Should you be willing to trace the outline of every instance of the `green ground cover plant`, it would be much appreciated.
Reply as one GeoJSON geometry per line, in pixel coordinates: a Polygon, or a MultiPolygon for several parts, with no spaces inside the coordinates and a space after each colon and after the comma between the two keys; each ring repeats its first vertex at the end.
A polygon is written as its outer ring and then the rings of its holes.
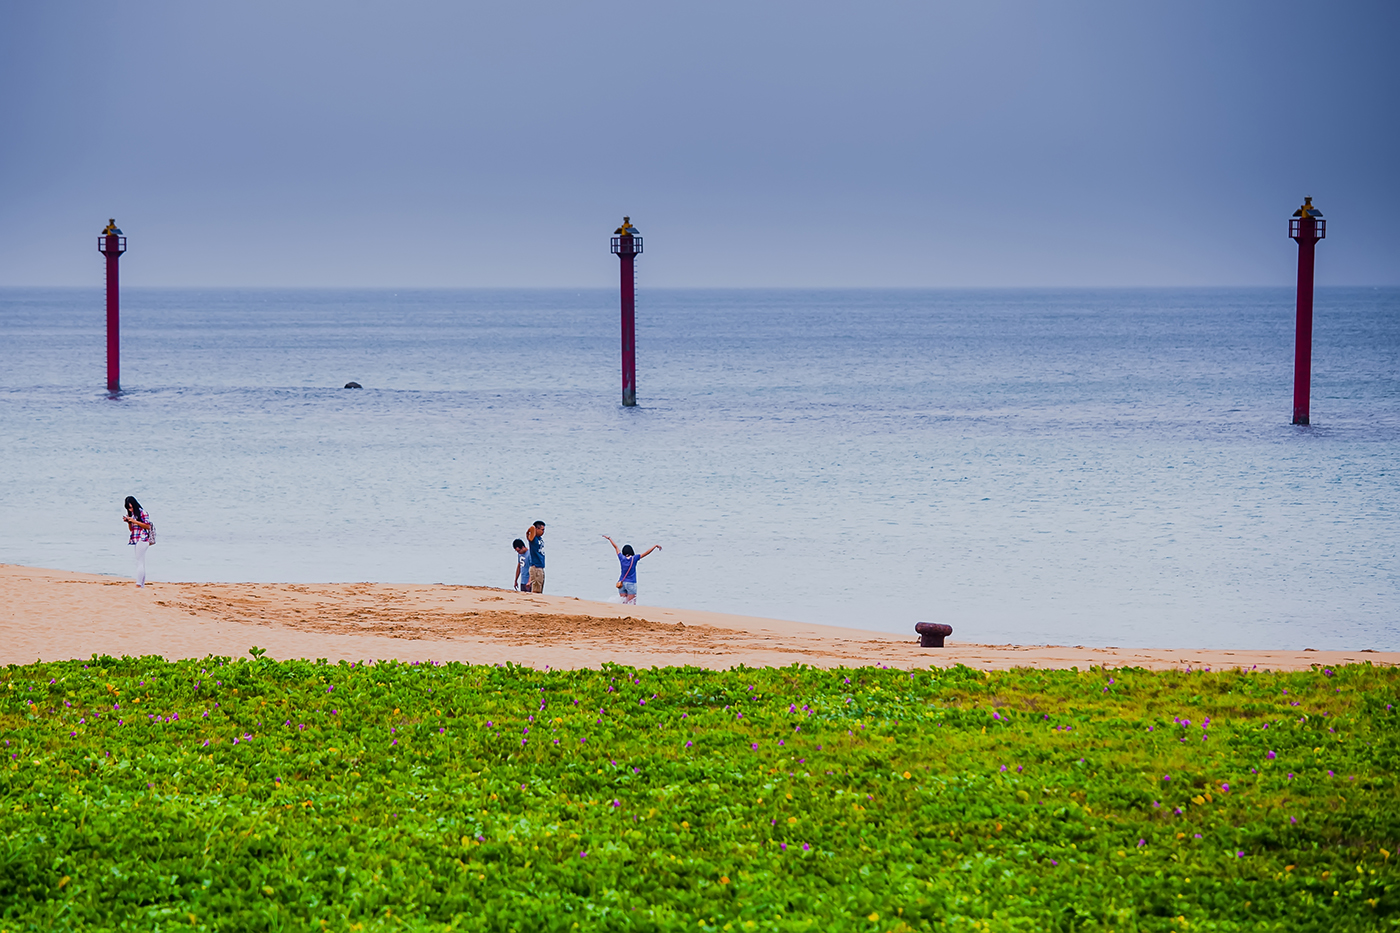
{"type": "Polygon", "coordinates": [[[1397,671],[1365,665],[1291,673],[1206,671],[738,668],[721,672],[690,668],[545,671],[453,664],[273,662],[255,648],[250,658],[171,662],[152,657],[40,663],[0,670],[0,930],[90,930],[987,931],[1379,930],[1400,927],[1397,671]]]}

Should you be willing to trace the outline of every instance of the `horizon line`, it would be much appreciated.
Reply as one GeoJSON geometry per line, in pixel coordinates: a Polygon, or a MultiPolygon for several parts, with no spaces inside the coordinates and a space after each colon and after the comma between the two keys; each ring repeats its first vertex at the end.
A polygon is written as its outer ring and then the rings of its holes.
{"type": "MultiPolygon", "coordinates": [[[[640,290],[663,291],[876,291],[1069,290],[1092,289],[1101,290],[1164,289],[1294,289],[1294,284],[1237,283],[1231,284],[1143,284],[1028,284],[1006,285],[983,284],[941,285],[796,285],[652,285],[640,290]]],[[[469,290],[494,291],[617,291],[617,285],[431,285],[409,284],[374,285],[314,284],[123,284],[122,290],[157,289],[330,290],[385,291],[450,291],[469,290]]],[[[0,283],[0,289],[82,289],[106,290],[101,282],[90,284],[22,284],[0,283]]],[[[1400,288],[1400,283],[1333,283],[1315,285],[1316,289],[1347,288],[1400,288]]]]}

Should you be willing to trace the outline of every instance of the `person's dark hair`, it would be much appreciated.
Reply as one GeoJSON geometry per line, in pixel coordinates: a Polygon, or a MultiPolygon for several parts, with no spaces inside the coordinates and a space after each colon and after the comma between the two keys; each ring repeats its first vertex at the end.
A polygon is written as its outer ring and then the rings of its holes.
{"type": "Polygon", "coordinates": [[[124,506],[130,513],[134,517],[139,519],[142,510],[138,501],[132,496],[127,496],[124,501],[124,506]]]}
{"type": "Polygon", "coordinates": [[[622,555],[627,556],[633,556],[635,552],[630,544],[625,544],[621,550],[622,555]]]}
{"type": "Polygon", "coordinates": [[[513,541],[512,547],[518,549],[527,547],[524,541],[518,538],[513,541]]]}
{"type": "Polygon", "coordinates": [[[533,524],[533,526],[538,528],[542,528],[546,527],[545,522],[536,520],[533,524]]]}

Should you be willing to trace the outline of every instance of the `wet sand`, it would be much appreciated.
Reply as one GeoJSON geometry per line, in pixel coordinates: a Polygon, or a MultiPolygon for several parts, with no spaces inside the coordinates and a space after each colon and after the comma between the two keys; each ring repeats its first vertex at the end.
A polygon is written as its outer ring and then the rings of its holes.
{"type": "Polygon", "coordinates": [[[608,661],[640,667],[686,665],[710,668],[804,664],[823,667],[875,665],[908,668],[962,664],[984,669],[1122,667],[1299,670],[1315,664],[1400,663],[1400,652],[1283,650],[1190,650],[1030,645],[986,645],[960,641],[958,627],[944,649],[920,649],[917,637],[762,618],[647,606],[630,606],[472,586],[368,584],[151,583],[140,590],[127,578],[0,564],[0,664],[15,664],[105,655],[158,655],[171,659],[217,655],[241,657],[255,644],[275,658],[513,663],[540,668],[596,667],[608,661]]]}

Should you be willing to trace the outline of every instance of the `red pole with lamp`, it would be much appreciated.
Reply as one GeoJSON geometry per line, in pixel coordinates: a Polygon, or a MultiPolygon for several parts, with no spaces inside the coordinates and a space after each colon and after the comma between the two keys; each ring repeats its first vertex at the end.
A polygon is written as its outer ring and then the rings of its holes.
{"type": "Polygon", "coordinates": [[[1326,223],[1320,211],[1313,207],[1311,197],[1306,197],[1304,203],[1290,221],[1290,237],[1298,243],[1296,316],[1295,379],[1292,424],[1299,425],[1310,425],[1310,385],[1312,350],[1314,275],[1315,245],[1325,237],[1326,223]]]}
{"type": "Polygon", "coordinates": [[[611,252],[620,258],[621,311],[622,403],[625,408],[636,406],[635,343],[635,257],[643,252],[643,241],[637,229],[630,222],[630,217],[624,217],[623,225],[615,230],[611,242],[611,252]]]}
{"type": "Polygon", "coordinates": [[[99,238],[98,249],[106,258],[107,365],[107,390],[115,394],[120,391],[119,328],[119,259],[126,249],[126,240],[120,229],[116,227],[114,219],[109,219],[109,223],[99,238]]]}

